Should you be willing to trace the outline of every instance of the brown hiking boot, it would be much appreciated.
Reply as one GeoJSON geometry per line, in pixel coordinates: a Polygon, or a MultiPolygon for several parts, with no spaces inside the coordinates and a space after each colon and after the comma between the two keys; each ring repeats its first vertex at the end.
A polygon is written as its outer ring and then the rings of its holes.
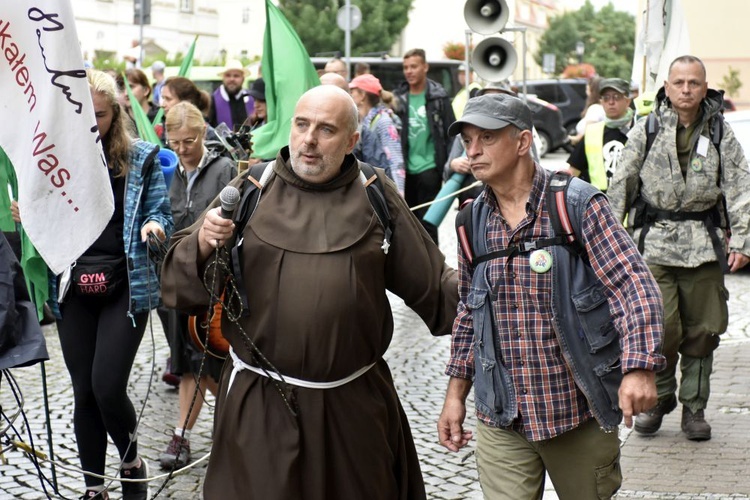
{"type": "Polygon", "coordinates": [[[656,406],[646,412],[639,414],[636,418],[634,426],[635,431],[642,434],[652,434],[660,429],[664,415],[668,414],[676,408],[677,404],[676,397],[673,395],[665,399],[658,402],[656,406]]]}
{"type": "Polygon", "coordinates": [[[697,410],[694,414],[687,406],[683,406],[682,419],[681,428],[686,435],[687,439],[695,441],[703,441],[711,439],[711,426],[706,422],[703,409],[697,410]]]}

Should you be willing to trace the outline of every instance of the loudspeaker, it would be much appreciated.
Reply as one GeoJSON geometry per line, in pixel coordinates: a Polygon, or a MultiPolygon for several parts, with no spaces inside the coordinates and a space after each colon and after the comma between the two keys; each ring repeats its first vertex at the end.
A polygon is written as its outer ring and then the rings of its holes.
{"type": "Polygon", "coordinates": [[[502,31],[509,19],[509,12],[506,0],[467,0],[465,4],[464,13],[465,20],[469,28],[474,31],[481,34],[493,34],[502,31]]]}
{"type": "Polygon", "coordinates": [[[490,82],[496,82],[501,81],[509,77],[514,71],[518,62],[517,54],[511,43],[504,39],[496,37],[486,39],[479,43],[472,54],[471,65],[476,73],[482,78],[490,82]]]}

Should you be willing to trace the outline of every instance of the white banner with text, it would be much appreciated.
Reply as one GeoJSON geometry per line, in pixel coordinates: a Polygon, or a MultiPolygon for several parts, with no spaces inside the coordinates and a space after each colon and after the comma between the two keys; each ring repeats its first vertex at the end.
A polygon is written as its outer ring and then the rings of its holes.
{"type": "Polygon", "coordinates": [[[23,228],[52,271],[59,274],[85,251],[101,234],[113,212],[113,198],[78,40],[72,8],[69,0],[23,0],[4,3],[0,16],[0,88],[2,116],[0,123],[0,144],[14,165],[18,181],[18,204],[23,228]]]}

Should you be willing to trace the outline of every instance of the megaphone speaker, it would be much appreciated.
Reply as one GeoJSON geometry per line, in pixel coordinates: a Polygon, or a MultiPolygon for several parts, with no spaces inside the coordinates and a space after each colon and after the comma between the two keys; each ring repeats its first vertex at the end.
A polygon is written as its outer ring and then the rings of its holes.
{"type": "Polygon", "coordinates": [[[506,0],[467,0],[465,4],[464,13],[465,20],[469,28],[474,31],[481,34],[493,34],[502,31],[509,19],[509,10],[506,0]]]}
{"type": "Polygon", "coordinates": [[[514,71],[518,62],[517,54],[512,44],[506,40],[498,37],[492,37],[484,40],[478,44],[472,55],[471,64],[477,74],[486,81],[493,82],[501,81],[509,77],[514,71]]]}

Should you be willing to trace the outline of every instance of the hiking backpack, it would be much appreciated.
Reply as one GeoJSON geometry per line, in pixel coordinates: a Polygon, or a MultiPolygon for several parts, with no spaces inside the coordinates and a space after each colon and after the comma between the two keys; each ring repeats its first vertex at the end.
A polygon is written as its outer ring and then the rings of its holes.
{"type": "Polygon", "coordinates": [[[459,242],[464,256],[472,267],[482,262],[502,257],[511,257],[521,253],[545,247],[557,245],[563,245],[566,250],[588,262],[586,251],[584,246],[573,228],[580,227],[580,221],[573,225],[569,216],[570,212],[567,201],[567,192],[569,185],[573,178],[570,174],[563,172],[554,172],[551,177],[545,199],[550,218],[551,225],[555,236],[532,241],[520,242],[516,245],[482,255],[474,255],[473,245],[472,200],[467,200],[461,208],[456,219],[456,228],[459,242]]]}
{"type": "MultiPolygon", "coordinates": [[[[716,234],[715,228],[720,227],[726,229],[728,235],[731,235],[725,197],[722,191],[721,200],[712,208],[698,212],[680,212],[657,209],[647,204],[640,195],[640,188],[639,195],[633,203],[633,210],[632,225],[633,229],[642,228],[637,244],[640,253],[644,254],[645,238],[654,222],[661,220],[670,220],[675,221],[694,220],[704,222],[710,238],[719,263],[724,273],[729,273],[727,258],[723,251],[723,244],[716,234]]],[[[710,140],[717,152],[719,159],[717,185],[720,183],[722,174],[721,144],[724,128],[724,118],[722,114],[718,114],[710,125],[709,132],[710,140]]],[[[646,160],[660,128],[655,111],[651,111],[647,117],[646,127],[646,144],[643,159],[646,160]]]]}

